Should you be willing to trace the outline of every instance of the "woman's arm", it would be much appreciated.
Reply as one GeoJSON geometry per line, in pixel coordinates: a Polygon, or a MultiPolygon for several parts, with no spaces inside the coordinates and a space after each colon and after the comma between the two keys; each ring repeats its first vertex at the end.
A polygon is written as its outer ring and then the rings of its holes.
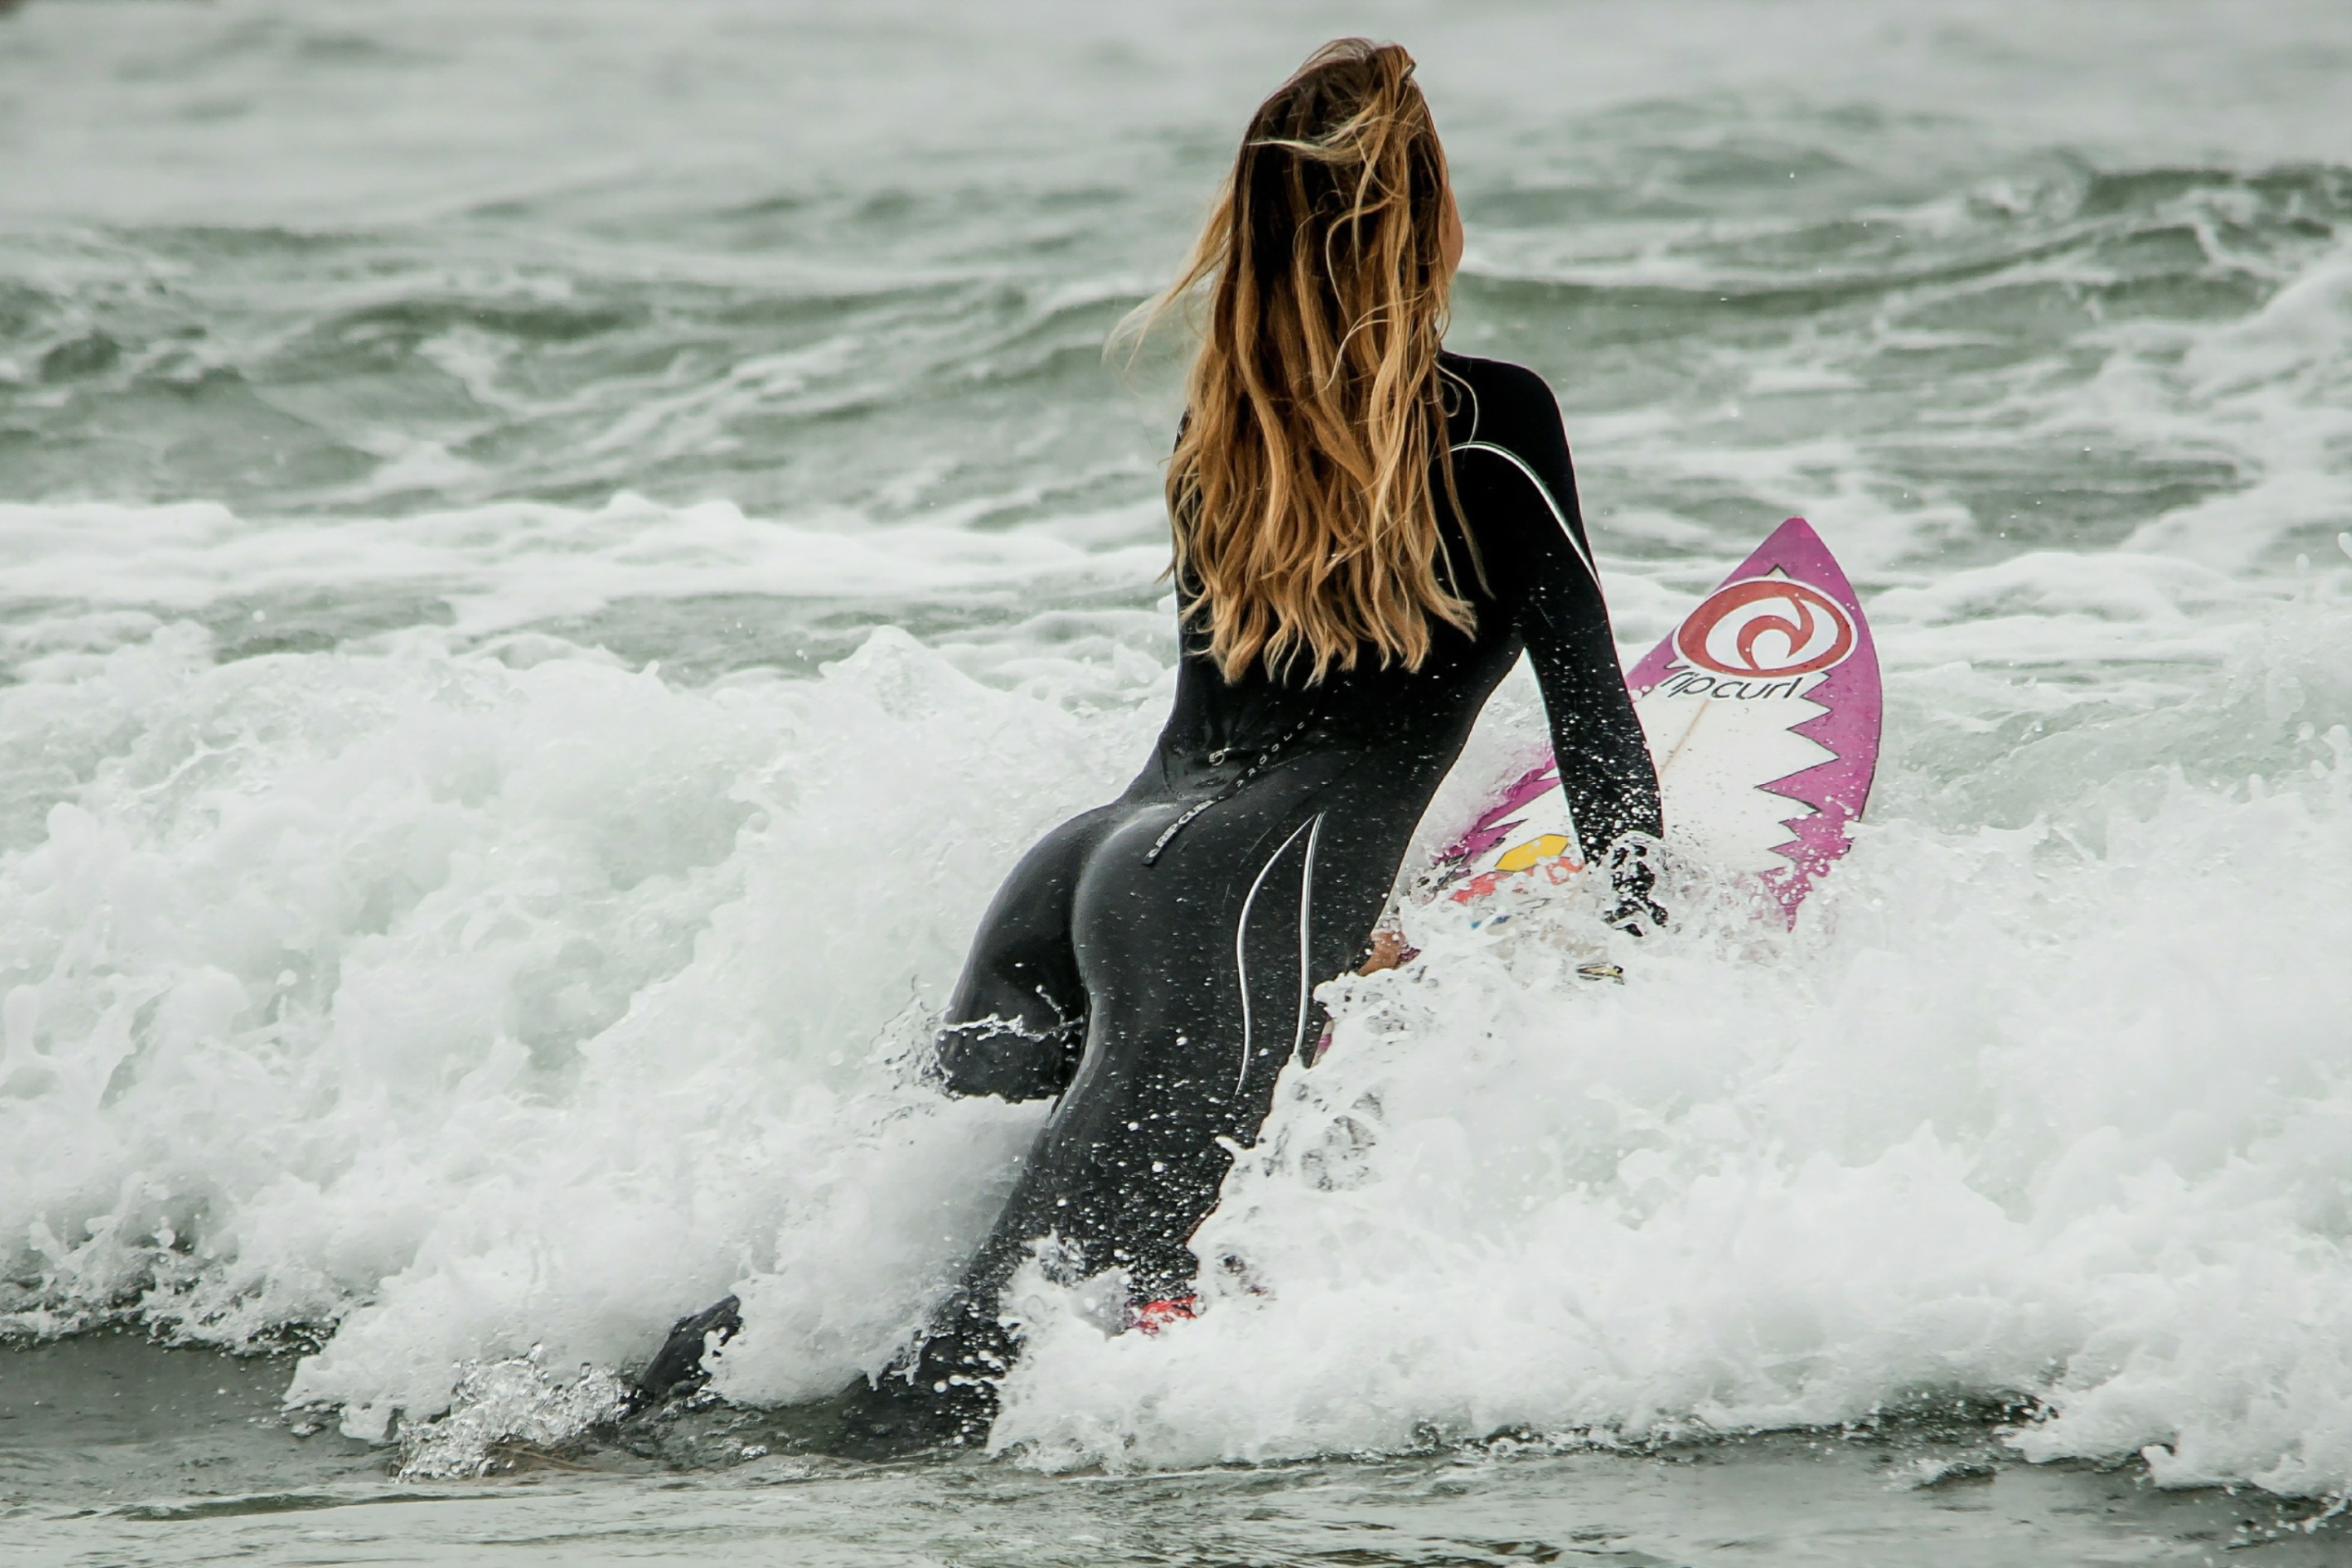
{"type": "Polygon", "coordinates": [[[1637,921],[1655,910],[1647,900],[1652,876],[1634,834],[1654,840],[1664,834],[1659,789],[1651,755],[1624,683],[1580,508],[1573,469],[1556,402],[1538,376],[1517,367],[1496,366],[1508,374],[1507,397],[1490,396],[1472,441],[1455,451],[1457,474],[1475,480],[1483,500],[1507,511],[1480,531],[1481,539],[1510,538],[1524,587],[1517,621],[1544,698],[1562,789],[1588,860],[1609,865],[1621,896],[1620,915],[1637,921]]]}

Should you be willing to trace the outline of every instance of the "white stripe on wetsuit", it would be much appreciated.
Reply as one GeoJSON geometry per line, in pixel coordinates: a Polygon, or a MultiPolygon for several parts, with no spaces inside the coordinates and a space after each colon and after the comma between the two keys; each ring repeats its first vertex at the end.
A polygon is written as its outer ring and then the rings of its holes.
{"type": "Polygon", "coordinates": [[[1265,862],[1251,885],[1236,923],[1234,952],[1244,1025],[1240,1068],[1234,1090],[1237,1094],[1245,1084],[1254,1046],[1254,1020],[1246,963],[1245,942],[1248,920],[1258,892],[1278,861],[1304,833],[1307,837],[1301,882],[1297,922],[1300,963],[1299,994],[1293,1047],[1294,1055],[1302,1043],[1312,986],[1309,973],[1310,954],[1312,879],[1323,814],[1319,814],[1293,832],[1265,862]]]}
{"type": "Polygon", "coordinates": [[[1518,454],[1501,445],[1475,439],[1453,446],[1451,451],[1457,454],[1465,451],[1483,451],[1501,456],[1518,468],[1537,489],[1576,556],[1586,568],[1597,590],[1601,587],[1597,570],[1584,545],[1578,538],[1555,497],[1542,479],[1518,454]]]}

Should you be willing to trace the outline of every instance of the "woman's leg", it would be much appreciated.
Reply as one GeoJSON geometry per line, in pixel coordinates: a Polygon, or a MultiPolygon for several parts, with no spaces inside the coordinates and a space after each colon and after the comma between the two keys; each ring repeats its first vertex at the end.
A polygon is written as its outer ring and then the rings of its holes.
{"type": "Polygon", "coordinates": [[[853,1383],[843,1402],[842,1451],[879,1456],[946,1442],[983,1439],[995,1410],[995,1385],[1017,1353],[1017,1342],[999,1318],[1000,1291],[1039,1238],[1052,1231],[1066,1175],[1056,1167],[1055,1126],[1070,1102],[1069,1089],[1090,1056],[1095,1010],[1076,955],[1073,923],[1079,888],[1115,839],[1148,843],[1178,808],[1120,803],[1066,823],[1024,858],[986,914],[939,1038],[940,1061],[950,1093],[1002,1093],[1007,1099],[1065,1097],[1035,1144],[994,1227],[907,1359],[871,1384],[853,1383]]]}
{"type": "MultiPolygon", "coordinates": [[[[1006,878],[982,920],[936,1042],[943,1086],[955,1095],[998,1095],[1012,1101],[1047,1098],[1063,1092],[1084,1045],[1087,1008],[1070,938],[1072,893],[1087,857],[1118,816],[1116,806],[1105,806],[1066,822],[1032,847],[1006,878]]],[[[631,1391],[630,1409],[642,1410],[701,1387],[709,1377],[701,1362],[709,1333],[724,1343],[741,1329],[738,1298],[731,1297],[678,1321],[631,1391]]]]}
{"type": "Polygon", "coordinates": [[[1117,819],[1117,806],[1105,806],[1064,823],[1034,846],[1008,875],[982,921],[938,1037],[938,1057],[946,1089],[956,1095],[996,1095],[1012,1101],[1043,1099],[1060,1094],[1076,1070],[1086,1037],[1087,1005],[1072,942],[1071,912],[1074,891],[1087,855],[1117,819]]]}
{"type": "Polygon", "coordinates": [[[1254,1142],[1283,1068],[1320,1034],[1313,985],[1355,966],[1387,894],[1401,847],[1385,828],[1370,833],[1358,805],[1305,768],[1212,809],[1188,825],[1152,864],[1143,858],[1175,812],[1146,809],[1110,826],[1088,854],[1070,903],[1070,930],[1088,1011],[1087,1049],[996,1226],[911,1359],[854,1405],[851,1440],[876,1447],[983,1436],[995,1409],[995,1386],[1018,1352],[1017,1334],[1000,1320],[1003,1287],[1042,1241],[1052,1238],[1060,1262],[1076,1278],[1120,1268],[1136,1302],[1189,1298],[1198,1266],[1188,1241],[1214,1203],[1232,1160],[1222,1141],[1254,1142]]]}
{"type": "Polygon", "coordinates": [[[1187,1297],[1198,1267],[1190,1238],[1214,1205],[1233,1161],[1228,1148],[1255,1144],[1286,1066],[1314,1049],[1323,1023],[1313,989],[1358,963],[1393,876],[1396,854],[1367,841],[1360,815],[1328,757],[1286,770],[1200,818],[1150,868],[1126,862],[1115,839],[1092,862],[1074,909],[1074,934],[1095,1015],[1087,1055],[1033,1163],[1055,1189],[1033,1215],[1080,1251],[1084,1273],[1123,1268],[1136,1302],[1187,1297]]]}

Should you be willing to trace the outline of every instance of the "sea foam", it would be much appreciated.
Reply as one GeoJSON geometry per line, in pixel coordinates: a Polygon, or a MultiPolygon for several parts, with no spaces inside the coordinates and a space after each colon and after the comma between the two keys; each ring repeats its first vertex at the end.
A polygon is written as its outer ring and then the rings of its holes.
{"type": "MultiPolygon", "coordinates": [[[[2346,885],[2352,885],[2352,624],[2337,568],[2286,594],[2223,589],[2195,567],[2024,561],[1986,570],[1985,589],[2085,605],[2083,652],[2097,659],[2119,615],[2179,634],[2146,675],[2086,684],[1983,670],[1934,642],[1937,626],[1984,626],[1967,583],[1884,605],[1893,725],[1878,802],[1853,853],[1785,936],[1690,869],[1676,931],[1633,946],[1571,900],[1476,930],[1446,903],[1403,910],[1423,957],[1401,972],[1327,988],[1339,1024],[1329,1057],[1290,1074],[1202,1237],[1210,1310],[1158,1337],[1105,1337],[1086,1301],[1033,1283],[1020,1299],[1032,1337],[995,1439],[1046,1465],[1272,1458],[1509,1430],[1586,1436],[1844,1421],[1932,1392],[2040,1400],[2015,1441],[2033,1458],[2148,1451],[2157,1475],[2326,1492],[2352,1479],[2347,1330],[2346,885]],[[1572,979],[1563,956],[1612,943],[1624,985],[1572,979]]],[[[461,650],[425,633],[358,649],[217,661],[203,630],[172,623],[0,690],[13,755],[45,759],[7,856],[0,1119],[12,1330],[49,1333],[125,1312],[164,1333],[234,1346],[322,1334],[288,1391],[373,1436],[446,1408],[467,1368],[517,1356],[616,1368],[646,1354],[668,1318],[738,1289],[748,1323],[719,1384],[744,1399],[805,1399],[885,1363],[984,1229],[1037,1122],[1037,1108],[940,1100],[913,1069],[972,923],[1010,860],[1046,825],[1112,794],[1140,758],[1166,700],[1164,665],[1057,668],[1044,651],[975,679],[934,647],[888,629],[810,680],[750,674],[688,686],[541,639],[528,659],[461,650]]],[[[1495,704],[1444,812],[1537,734],[1534,695],[1515,679],[1495,704]]]]}
{"type": "MultiPolygon", "coordinates": [[[[1582,982],[1523,931],[1512,947],[1444,901],[1406,914],[1423,957],[1399,972],[1326,987],[1339,1019],[1330,1055],[1285,1079],[1274,1115],[1201,1235],[1209,1310],[1154,1337],[1104,1338],[1078,1303],[1032,1281],[1033,1353],[1013,1374],[994,1440],[1055,1464],[1265,1459],[1516,1429],[1570,1440],[1849,1422],[1930,1397],[2021,1395],[2038,1403],[2011,1440],[2032,1458],[2144,1453],[2161,1482],[2251,1479],[2283,1491],[2340,1491],[2352,1478],[2352,1251],[2351,1085],[2343,1064],[2352,934],[2352,686],[2341,669],[2352,627],[2340,607],[2287,612],[2159,728],[2124,714],[1997,748],[1979,787],[2030,775],[2042,809],[2021,826],[1945,828],[1885,811],[1785,941],[1685,888],[1683,929],[1643,943],[1612,938],[1623,986],[1582,982]],[[2263,772],[2198,784],[2169,760],[2179,734],[2204,729],[2263,772]],[[2095,763],[2074,742],[2116,729],[2095,763]]],[[[1568,947],[1605,936],[1572,901],[1514,917],[1568,947]]]]}

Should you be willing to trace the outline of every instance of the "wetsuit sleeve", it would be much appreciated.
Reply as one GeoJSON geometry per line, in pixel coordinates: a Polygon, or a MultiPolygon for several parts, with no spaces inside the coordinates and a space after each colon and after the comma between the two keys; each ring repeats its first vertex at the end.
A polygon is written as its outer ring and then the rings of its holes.
{"type": "Polygon", "coordinates": [[[1580,508],[1571,461],[1556,401],[1533,372],[1516,371],[1507,398],[1496,398],[1500,451],[1473,448],[1457,456],[1482,464],[1496,499],[1516,498],[1507,531],[1518,544],[1524,592],[1517,619],[1541,689],[1563,788],[1588,861],[1600,858],[1628,831],[1663,837],[1659,787],[1649,751],[1622,676],[1580,508]]]}

